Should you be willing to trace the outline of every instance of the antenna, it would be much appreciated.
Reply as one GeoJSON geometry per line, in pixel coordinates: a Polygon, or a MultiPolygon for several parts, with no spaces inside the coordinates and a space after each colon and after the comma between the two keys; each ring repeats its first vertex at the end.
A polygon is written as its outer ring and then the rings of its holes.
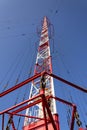
{"type": "MultiPolygon", "coordinates": [[[[48,21],[47,17],[44,17],[43,21],[42,30],[41,34],[40,41],[38,49],[38,53],[37,54],[35,67],[34,71],[34,75],[35,75],[44,71],[45,71],[51,74],[52,72],[52,64],[50,52],[49,38],[48,33],[48,21]]],[[[37,80],[33,81],[32,81],[29,97],[29,99],[34,96],[39,94],[41,89],[44,88],[45,92],[44,91],[46,97],[47,96],[55,96],[54,88],[53,77],[52,77],[48,75],[44,75],[40,77],[37,80]]],[[[41,111],[43,111],[41,103],[38,104],[31,108],[28,108],[26,111],[26,115],[29,116],[27,115],[33,116],[37,116],[38,118],[43,117],[43,112],[41,111]]],[[[52,114],[56,114],[56,104],[54,99],[50,100],[49,99],[48,103],[50,107],[50,109],[52,113],[52,114]]],[[[29,119],[30,118],[25,117],[24,126],[26,126],[30,123],[35,122],[35,120],[37,121],[37,119],[29,119]]]]}

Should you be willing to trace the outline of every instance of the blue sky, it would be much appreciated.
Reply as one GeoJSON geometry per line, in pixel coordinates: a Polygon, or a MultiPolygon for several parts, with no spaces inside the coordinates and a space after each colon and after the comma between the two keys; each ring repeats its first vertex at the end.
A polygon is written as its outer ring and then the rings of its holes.
{"type": "MultiPolygon", "coordinates": [[[[10,78],[10,82],[9,86],[11,87],[14,83],[17,77],[20,72],[22,69],[22,77],[21,75],[20,81],[21,81],[27,77],[27,72],[30,68],[33,63],[33,67],[36,59],[34,52],[36,53],[37,48],[39,43],[39,37],[37,33],[37,28],[41,28],[41,22],[43,18],[45,15],[47,16],[54,27],[54,37],[53,35],[54,43],[50,40],[51,48],[51,52],[53,59],[52,58],[53,68],[53,73],[54,73],[68,80],[84,87],[85,88],[87,88],[87,53],[87,1],[85,0],[31,0],[0,0],[0,81],[3,81],[1,85],[0,84],[0,89],[2,92],[3,87],[7,82],[10,78]],[[25,61],[26,58],[26,63],[23,68],[23,71],[22,67],[25,61]]],[[[73,102],[77,104],[79,113],[84,127],[86,122],[87,125],[87,111],[86,107],[87,103],[87,95],[74,89],[71,89],[66,86],[62,85],[59,81],[58,85],[56,81],[55,80],[55,85],[56,95],[69,101],[70,95],[66,93],[70,92],[73,99],[73,102]]],[[[2,98],[0,102],[0,103],[2,107],[0,107],[0,111],[5,108],[6,108],[14,104],[11,99],[2,98]],[[11,104],[6,104],[6,100],[8,103],[10,99],[11,104]]],[[[65,126],[62,125],[61,130],[64,130],[65,126]]],[[[8,98],[12,97],[8,94],[8,98]]],[[[62,106],[62,110],[66,107],[62,106]]],[[[61,113],[59,106],[58,107],[58,108],[61,113]]],[[[14,92],[13,96],[13,98],[15,94],[14,92]]]]}

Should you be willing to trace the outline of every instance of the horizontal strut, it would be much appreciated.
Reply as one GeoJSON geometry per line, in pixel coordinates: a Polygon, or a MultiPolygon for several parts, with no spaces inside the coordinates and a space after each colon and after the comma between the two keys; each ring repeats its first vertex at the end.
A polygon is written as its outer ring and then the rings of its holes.
{"type": "Polygon", "coordinates": [[[18,116],[24,117],[37,119],[42,120],[44,120],[44,118],[41,118],[33,116],[28,116],[23,114],[13,113],[11,112],[7,112],[7,114],[18,116]]]}
{"type": "Polygon", "coordinates": [[[5,91],[1,93],[0,92],[0,97],[2,97],[15,90],[21,87],[26,84],[27,84],[37,78],[41,76],[41,74],[42,76],[44,72],[40,73],[39,73],[35,75],[30,78],[29,78],[18,84],[5,91]]]}
{"type": "Polygon", "coordinates": [[[43,71],[42,73],[39,73],[35,75],[30,78],[29,78],[24,81],[20,83],[5,91],[1,93],[0,92],[0,97],[2,97],[11,92],[21,87],[26,84],[27,84],[32,81],[41,76],[42,75],[46,74],[53,77],[54,78],[60,81],[73,87],[74,88],[75,88],[86,93],[87,93],[87,89],[83,88],[82,87],[77,85],[62,78],[51,73],[51,74],[43,71]]]}
{"type": "Polygon", "coordinates": [[[75,88],[86,93],[87,93],[87,89],[81,87],[75,84],[64,79],[60,77],[53,74],[50,74],[46,72],[46,75],[47,73],[50,77],[51,76],[56,79],[60,81],[73,87],[74,88],[75,88]]]}

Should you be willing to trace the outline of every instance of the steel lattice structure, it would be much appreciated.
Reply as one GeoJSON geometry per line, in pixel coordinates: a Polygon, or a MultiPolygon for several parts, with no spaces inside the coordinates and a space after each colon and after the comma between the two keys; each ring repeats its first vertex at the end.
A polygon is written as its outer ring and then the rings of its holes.
{"type": "MultiPolygon", "coordinates": [[[[44,71],[49,72],[47,73],[52,73],[52,65],[50,51],[49,39],[48,32],[48,26],[49,22],[45,16],[44,18],[42,27],[41,38],[40,36],[40,41],[39,45],[38,50],[36,61],[35,67],[34,74],[35,75],[44,71]]],[[[46,97],[47,95],[51,96],[55,96],[54,87],[53,78],[47,75],[45,77],[41,77],[35,81],[32,82],[31,87],[29,98],[29,99],[40,93],[41,86],[42,88],[41,82],[45,82],[46,86],[45,84],[45,93],[46,97]],[[40,81],[43,80],[45,81],[40,81]]],[[[31,115],[31,116],[33,115],[39,117],[43,117],[42,106],[43,105],[39,104],[35,106],[30,109],[27,109],[26,111],[26,115],[31,115]]],[[[55,100],[51,100],[50,102],[49,100],[50,106],[50,107],[52,114],[55,114],[56,112],[56,105],[55,100]]],[[[24,126],[28,124],[29,122],[28,118],[25,118],[24,126]]],[[[31,120],[30,121],[31,123],[31,120]]]]}
{"type": "MultiPolygon", "coordinates": [[[[19,88],[30,82],[31,82],[31,87],[30,91],[29,98],[26,100],[7,109],[0,112],[0,115],[2,115],[2,130],[4,130],[5,114],[8,114],[9,116],[10,117],[8,122],[9,122],[8,126],[11,125],[12,130],[17,130],[15,124],[13,117],[16,116],[20,116],[25,118],[24,120],[24,124],[22,130],[60,130],[60,125],[59,118],[60,118],[57,113],[56,106],[56,101],[58,101],[64,104],[69,106],[72,109],[70,121],[70,130],[74,130],[74,125],[75,119],[76,109],[76,105],[67,101],[64,100],[57,97],[55,97],[54,87],[53,78],[54,78],[74,88],[84,92],[87,93],[87,89],[85,89],[66,80],[60,77],[53,74],[52,71],[52,64],[50,52],[49,37],[49,30],[48,32],[49,23],[46,16],[45,18],[44,16],[43,22],[42,29],[38,51],[36,59],[36,62],[33,76],[25,80],[9,89],[1,93],[0,92],[0,97],[2,97],[19,88]],[[26,110],[26,113],[24,114],[19,113],[23,111],[26,110]]],[[[79,128],[79,130],[85,130],[87,129],[79,128]]],[[[8,130],[7,128],[6,130],[8,130]]]]}

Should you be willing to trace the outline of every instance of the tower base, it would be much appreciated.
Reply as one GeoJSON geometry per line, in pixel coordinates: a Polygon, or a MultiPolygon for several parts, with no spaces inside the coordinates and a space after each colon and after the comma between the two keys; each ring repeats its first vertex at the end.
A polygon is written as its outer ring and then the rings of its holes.
{"type": "MultiPolygon", "coordinates": [[[[46,130],[45,122],[43,120],[39,120],[36,122],[34,122],[28,125],[23,127],[23,130],[46,130]]],[[[53,117],[57,130],[60,130],[59,125],[58,114],[54,114],[53,117]]],[[[53,126],[52,125],[51,121],[49,121],[47,122],[48,130],[54,130],[53,126]]]]}

